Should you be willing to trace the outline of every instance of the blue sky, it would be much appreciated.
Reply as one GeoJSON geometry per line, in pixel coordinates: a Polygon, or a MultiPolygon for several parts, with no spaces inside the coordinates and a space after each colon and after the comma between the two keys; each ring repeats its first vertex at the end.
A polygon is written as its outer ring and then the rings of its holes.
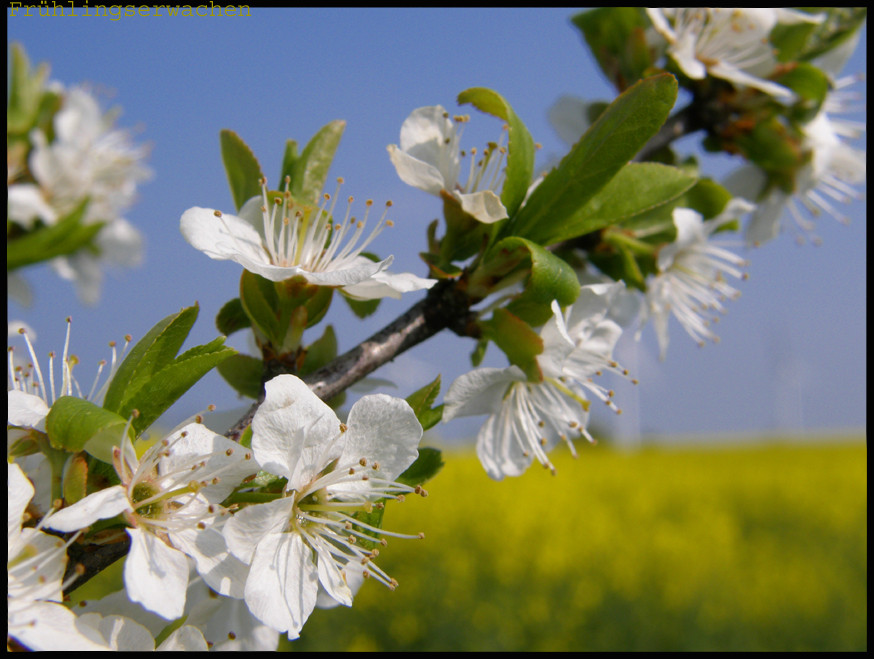
{"type": "MultiPolygon", "coordinates": [[[[66,315],[73,316],[73,351],[80,357],[79,378],[88,383],[98,360],[108,356],[107,343],[129,333],[138,339],[159,319],[197,300],[202,310],[187,346],[214,339],[213,318],[223,303],[237,295],[240,270],[234,263],[212,261],[185,243],[178,229],[181,212],[198,205],[234,211],[219,154],[219,130],[234,129],[252,148],[269,177],[277,177],[285,139],[294,138],[302,145],[329,120],[345,119],[348,125],[331,173],[345,178],[344,194],[381,201],[392,199],[395,225],[373,247],[382,255],[395,254],[393,271],[426,274],[417,252],[423,250],[425,226],[440,214],[440,201],[401,183],[385,151],[398,137],[402,120],[416,107],[439,104],[474,115],[462,142],[467,148],[497,138],[499,122],[453,103],[458,92],[475,85],[493,88],[508,100],[542,147],[537,160],[541,166],[566,148],[547,121],[547,109],[562,94],[609,100],[613,96],[569,20],[572,9],[256,9],[249,17],[29,17],[7,15],[7,40],[23,43],[32,62],[50,62],[52,78],[68,85],[87,81],[100,94],[105,107],[118,104],[123,110],[119,125],[135,128],[139,140],[150,143],[154,178],[140,187],[140,200],[126,216],[146,236],[145,264],[138,269],[110,271],[97,308],[80,306],[68,285],[43,266],[26,273],[36,297],[30,309],[8,302],[8,317],[23,320],[37,330],[39,354],[62,349],[66,315]]],[[[617,356],[642,382],[636,389],[616,383],[617,400],[625,412],[615,430],[621,433],[695,434],[857,429],[866,427],[866,204],[862,200],[844,209],[854,221],[846,227],[826,217],[819,220],[820,247],[798,246],[789,234],[757,250],[738,249],[751,260],[749,280],[717,328],[722,342],[699,349],[674,323],[667,360],[661,364],[651,327],[638,345],[624,341],[617,356]]],[[[448,333],[412,350],[374,374],[398,383],[384,392],[405,396],[441,372],[446,385],[467,369],[473,344],[448,333]]],[[[359,323],[337,299],[329,314],[344,351],[403,312],[419,298],[411,294],[400,301],[386,300],[376,315],[359,323]]],[[[242,404],[216,374],[210,374],[168,414],[172,424],[212,403],[227,411],[242,404]]],[[[434,430],[450,438],[474,435],[480,420],[458,421],[434,430]]],[[[865,72],[865,32],[847,72],[865,72]]],[[[725,173],[734,164],[725,158],[704,165],[713,174],[725,173]]],[[[492,346],[485,364],[504,367],[504,357],[492,346]]],[[[246,349],[242,333],[228,343],[246,349]]],[[[602,414],[596,421],[614,423],[602,414]]]]}

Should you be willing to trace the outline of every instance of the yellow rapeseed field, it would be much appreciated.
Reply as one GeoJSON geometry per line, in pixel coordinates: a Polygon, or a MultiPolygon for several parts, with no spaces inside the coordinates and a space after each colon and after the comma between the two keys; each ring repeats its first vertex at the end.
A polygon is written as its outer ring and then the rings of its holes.
{"type": "Polygon", "coordinates": [[[702,449],[653,449],[624,454],[603,446],[581,446],[577,461],[556,451],[557,476],[533,467],[522,477],[493,483],[471,453],[445,453],[445,469],[427,485],[429,496],[387,506],[385,528],[426,534],[425,540],[390,540],[376,562],[401,583],[393,593],[373,581],[364,584],[351,609],[316,610],[304,627],[301,639],[285,646],[293,650],[549,651],[558,650],[867,650],[867,446],[860,442],[702,449]]]}

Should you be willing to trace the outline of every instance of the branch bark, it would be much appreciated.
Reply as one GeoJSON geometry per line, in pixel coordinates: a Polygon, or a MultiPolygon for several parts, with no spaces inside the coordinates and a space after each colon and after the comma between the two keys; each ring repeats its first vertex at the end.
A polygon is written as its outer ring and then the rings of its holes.
{"type": "MultiPolygon", "coordinates": [[[[425,298],[412,306],[403,314],[354,348],[336,358],[327,365],[303,378],[313,391],[323,400],[329,400],[400,354],[445,329],[449,329],[462,336],[476,336],[475,314],[469,310],[473,302],[462,289],[457,280],[442,280],[430,289],[425,298]]],[[[225,435],[232,440],[239,440],[263,400],[263,395],[225,435]]]]}

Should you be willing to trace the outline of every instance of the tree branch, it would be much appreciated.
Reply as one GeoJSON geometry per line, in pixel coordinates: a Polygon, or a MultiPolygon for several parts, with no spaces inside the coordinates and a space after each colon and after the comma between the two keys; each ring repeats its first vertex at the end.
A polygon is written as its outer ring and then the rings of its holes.
{"type": "MultiPolygon", "coordinates": [[[[313,391],[323,400],[329,400],[400,354],[447,328],[462,336],[476,336],[475,315],[469,310],[473,302],[461,288],[458,280],[442,280],[430,289],[425,298],[412,306],[403,314],[354,348],[336,358],[327,365],[303,378],[313,391]]],[[[263,395],[225,435],[229,438],[237,441],[250,423],[263,399],[263,395]]]]}

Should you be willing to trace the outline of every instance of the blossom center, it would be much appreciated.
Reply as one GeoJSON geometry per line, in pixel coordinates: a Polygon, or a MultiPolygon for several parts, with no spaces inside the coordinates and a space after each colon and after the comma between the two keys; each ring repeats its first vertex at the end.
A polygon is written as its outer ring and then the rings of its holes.
{"type": "Polygon", "coordinates": [[[339,178],[335,195],[323,194],[317,206],[296,203],[289,190],[290,178],[286,176],[283,193],[268,193],[266,178],[261,180],[262,198],[261,212],[263,225],[264,247],[272,264],[283,267],[299,266],[310,272],[315,272],[338,269],[345,266],[358,257],[384,228],[394,224],[385,217],[393,202],[387,202],[385,210],[373,230],[365,239],[361,240],[373,204],[373,200],[366,200],[364,218],[359,220],[351,216],[353,197],[348,197],[346,212],[342,222],[334,222],[334,213],[343,179],[339,178]]]}

